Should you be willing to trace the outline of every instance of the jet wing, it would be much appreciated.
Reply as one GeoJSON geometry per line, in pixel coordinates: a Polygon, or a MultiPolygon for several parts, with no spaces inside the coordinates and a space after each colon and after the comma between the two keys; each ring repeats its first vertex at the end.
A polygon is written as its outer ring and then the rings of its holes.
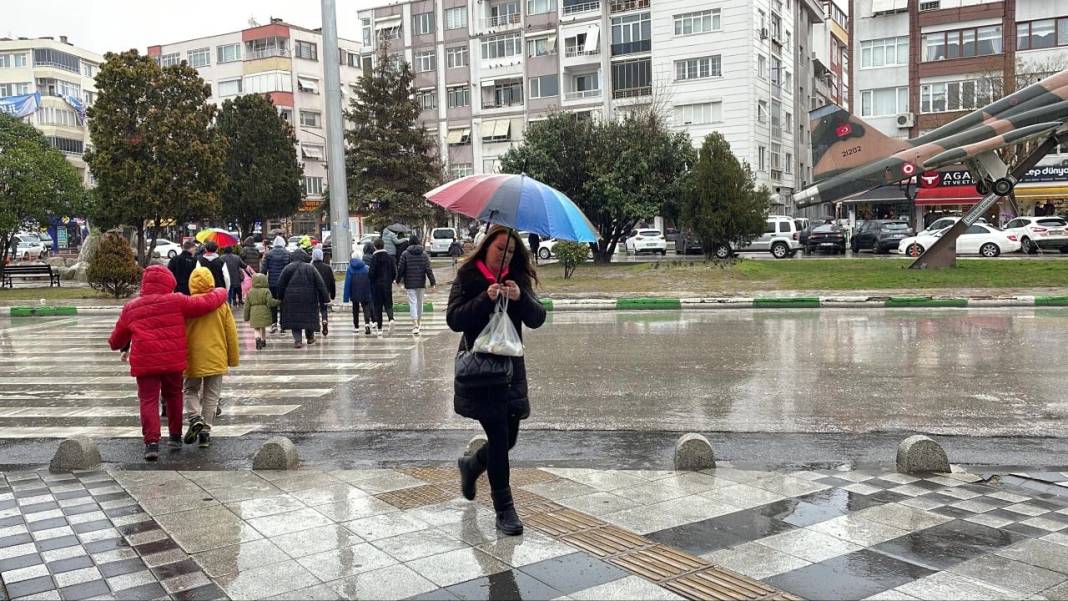
{"type": "Polygon", "coordinates": [[[961,163],[980,154],[997,150],[1004,147],[1022,143],[1037,138],[1043,137],[1064,126],[1064,122],[1047,122],[1032,125],[1012,130],[1000,135],[993,136],[984,140],[944,151],[925,161],[923,165],[923,170],[932,170],[948,165],[961,163]]]}

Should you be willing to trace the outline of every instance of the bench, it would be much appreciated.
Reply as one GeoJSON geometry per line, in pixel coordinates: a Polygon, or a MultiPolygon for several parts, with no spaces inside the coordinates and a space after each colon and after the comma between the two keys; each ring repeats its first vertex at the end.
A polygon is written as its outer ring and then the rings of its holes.
{"type": "Polygon", "coordinates": [[[13,288],[13,278],[23,278],[25,279],[49,277],[50,287],[60,287],[60,278],[59,273],[53,270],[51,265],[45,264],[35,264],[33,265],[7,265],[3,270],[3,280],[0,284],[0,288],[6,287],[13,288]]]}

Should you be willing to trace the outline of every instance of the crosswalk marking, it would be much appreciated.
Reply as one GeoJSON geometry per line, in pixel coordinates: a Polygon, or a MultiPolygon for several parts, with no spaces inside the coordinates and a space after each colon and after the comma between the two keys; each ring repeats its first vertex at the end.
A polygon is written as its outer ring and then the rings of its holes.
{"type": "MultiPolygon", "coordinates": [[[[0,407],[0,418],[94,418],[137,417],[139,413],[138,407],[30,407],[0,407]]],[[[269,405],[267,406],[235,406],[229,409],[228,414],[243,416],[278,416],[285,415],[299,408],[301,405],[269,405]]]]}

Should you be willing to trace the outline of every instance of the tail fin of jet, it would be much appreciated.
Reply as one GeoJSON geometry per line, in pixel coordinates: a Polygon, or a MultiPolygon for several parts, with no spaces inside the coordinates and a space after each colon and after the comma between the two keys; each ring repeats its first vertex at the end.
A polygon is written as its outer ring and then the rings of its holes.
{"type": "Polygon", "coordinates": [[[840,172],[879,160],[911,147],[907,141],[888,137],[846,110],[835,105],[828,105],[810,112],[810,126],[812,133],[813,157],[813,176],[817,182],[840,172]]]}

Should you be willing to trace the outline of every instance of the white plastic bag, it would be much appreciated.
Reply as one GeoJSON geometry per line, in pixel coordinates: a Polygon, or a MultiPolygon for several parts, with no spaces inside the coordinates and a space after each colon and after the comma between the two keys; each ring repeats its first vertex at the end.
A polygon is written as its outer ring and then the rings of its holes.
{"type": "Polygon", "coordinates": [[[508,300],[502,293],[489,322],[476,339],[470,351],[506,356],[521,357],[524,353],[523,345],[507,313],[508,300]]]}

